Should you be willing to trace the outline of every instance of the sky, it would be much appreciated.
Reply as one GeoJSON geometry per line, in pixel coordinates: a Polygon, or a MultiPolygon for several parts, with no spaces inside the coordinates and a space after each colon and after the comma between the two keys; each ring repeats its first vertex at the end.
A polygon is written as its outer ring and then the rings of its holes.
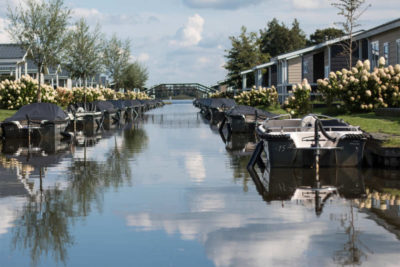
{"type": "MultiPolygon", "coordinates": [[[[239,36],[241,25],[246,26],[249,31],[258,31],[266,27],[267,22],[275,18],[287,25],[291,24],[296,17],[307,36],[317,29],[335,26],[334,22],[344,20],[337,15],[337,10],[329,4],[335,0],[156,0],[83,0],[64,0],[66,6],[72,10],[72,22],[84,17],[91,26],[100,25],[103,32],[109,37],[114,33],[121,39],[129,38],[131,42],[132,61],[137,60],[147,67],[149,74],[148,87],[162,83],[173,83],[196,82],[209,86],[225,79],[226,73],[224,69],[226,50],[230,48],[229,36],[239,36]]],[[[372,6],[367,9],[360,19],[361,29],[368,29],[400,17],[400,0],[366,0],[372,6]]],[[[20,0],[0,0],[0,43],[10,42],[10,38],[5,30],[7,23],[7,6],[15,7],[20,0]]]]}

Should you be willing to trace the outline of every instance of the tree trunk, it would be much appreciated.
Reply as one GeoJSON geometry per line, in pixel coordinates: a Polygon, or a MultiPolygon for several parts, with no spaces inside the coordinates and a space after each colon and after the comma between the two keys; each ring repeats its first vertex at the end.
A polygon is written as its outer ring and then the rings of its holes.
{"type": "Polygon", "coordinates": [[[85,75],[84,78],[84,104],[86,109],[86,100],[87,102],[86,98],[86,94],[87,80],[85,75]]]}
{"type": "Polygon", "coordinates": [[[38,85],[37,98],[37,102],[40,103],[41,101],[41,64],[38,64],[38,85]]]}

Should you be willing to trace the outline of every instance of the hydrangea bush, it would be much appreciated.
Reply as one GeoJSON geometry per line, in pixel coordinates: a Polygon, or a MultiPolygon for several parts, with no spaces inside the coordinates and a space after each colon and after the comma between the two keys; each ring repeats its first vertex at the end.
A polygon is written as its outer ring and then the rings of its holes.
{"type": "MultiPolygon", "coordinates": [[[[2,108],[9,109],[17,109],[25,105],[35,102],[37,97],[38,81],[33,79],[29,76],[22,76],[20,80],[11,81],[7,79],[0,83],[0,104],[2,108]]],[[[57,93],[51,86],[43,84],[41,86],[42,102],[57,103],[56,97],[57,93]]]]}
{"type": "MultiPolygon", "coordinates": [[[[98,100],[136,99],[151,99],[146,93],[142,92],[137,93],[128,91],[127,93],[115,92],[113,89],[107,88],[75,87],[71,89],[60,87],[55,90],[50,86],[45,84],[41,84],[42,102],[54,103],[64,107],[73,103],[84,102],[86,93],[86,101],[90,102],[98,100]]],[[[38,81],[28,76],[22,76],[21,79],[13,81],[7,79],[1,82],[0,83],[0,104],[1,108],[10,109],[18,109],[25,105],[36,102],[38,85],[38,81]]]]}
{"type": "Polygon", "coordinates": [[[299,116],[307,114],[311,111],[311,103],[310,99],[311,87],[307,80],[308,79],[304,79],[301,84],[294,85],[292,88],[292,95],[287,98],[284,103],[283,106],[291,115],[295,116],[299,116]]]}
{"type": "Polygon", "coordinates": [[[68,106],[69,104],[74,102],[74,96],[73,91],[67,88],[63,87],[59,87],[56,89],[57,93],[56,100],[58,105],[63,106],[68,106]]]}
{"type": "Polygon", "coordinates": [[[335,73],[331,72],[328,78],[318,80],[318,89],[327,101],[331,101],[335,98],[344,102],[345,108],[349,111],[371,111],[380,107],[400,107],[400,96],[399,92],[400,80],[400,65],[385,67],[385,60],[383,57],[379,59],[379,67],[374,68],[372,72],[370,70],[370,64],[369,59],[363,62],[358,61],[355,67],[350,70],[344,69],[335,73]]]}
{"type": "Polygon", "coordinates": [[[216,92],[212,94],[211,93],[210,98],[232,98],[230,99],[234,98],[234,93],[232,92],[216,92]]]}
{"type": "Polygon", "coordinates": [[[245,91],[234,97],[235,100],[237,104],[239,104],[251,106],[267,106],[276,105],[277,103],[278,98],[278,94],[275,87],[273,86],[270,88],[262,88],[260,87],[257,91],[254,87],[253,89],[249,91],[245,91]]]}
{"type": "Polygon", "coordinates": [[[124,99],[130,100],[141,99],[139,100],[152,99],[144,92],[139,92],[129,91],[127,92],[126,92],[124,97],[126,98],[124,99]]]}

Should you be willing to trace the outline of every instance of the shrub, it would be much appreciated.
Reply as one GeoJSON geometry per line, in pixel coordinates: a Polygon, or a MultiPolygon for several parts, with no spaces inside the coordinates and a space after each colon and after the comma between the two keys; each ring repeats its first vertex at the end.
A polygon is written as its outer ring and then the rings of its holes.
{"type": "Polygon", "coordinates": [[[86,87],[75,87],[73,88],[72,89],[73,95],[73,99],[72,103],[76,103],[83,102],[85,101],[85,95],[86,93],[86,102],[90,102],[100,100],[106,100],[104,96],[103,95],[101,90],[97,88],[86,87]]]}
{"type": "MultiPolygon", "coordinates": [[[[38,80],[33,79],[29,76],[22,76],[20,80],[11,81],[7,79],[0,83],[0,104],[2,108],[9,109],[17,109],[23,106],[31,103],[36,102],[38,86],[38,80]]],[[[45,84],[41,85],[42,102],[57,103],[56,97],[57,93],[51,86],[45,84]]]]}
{"type": "Polygon", "coordinates": [[[58,87],[56,90],[57,93],[56,98],[57,104],[64,107],[69,105],[69,104],[73,102],[74,98],[74,96],[73,91],[67,88],[63,87],[58,87]]]}
{"type": "Polygon", "coordinates": [[[224,91],[226,92],[216,92],[210,95],[210,98],[228,98],[233,99],[234,97],[234,92],[230,92],[224,91]]]}
{"type": "Polygon", "coordinates": [[[336,98],[344,102],[345,108],[349,111],[371,111],[376,108],[381,107],[400,107],[400,96],[399,92],[400,80],[400,65],[385,67],[385,60],[383,57],[379,59],[379,67],[370,72],[370,63],[367,59],[365,62],[358,61],[355,67],[350,70],[344,69],[335,73],[331,72],[328,79],[318,80],[318,89],[327,100],[336,98]]]}
{"type": "Polygon", "coordinates": [[[270,87],[272,88],[261,88],[261,87],[257,90],[254,89],[240,93],[239,95],[234,97],[236,103],[244,105],[253,106],[269,106],[277,104],[278,96],[278,94],[274,86],[270,87]]]}
{"type": "Polygon", "coordinates": [[[285,100],[283,107],[291,114],[295,116],[299,116],[304,115],[310,113],[311,109],[311,104],[310,97],[311,87],[308,82],[305,78],[301,84],[294,85],[292,91],[292,95],[288,97],[289,98],[285,100]]]}
{"type": "Polygon", "coordinates": [[[151,99],[145,92],[141,92],[127,91],[125,94],[125,99],[130,100],[141,99],[139,100],[151,99]]]}
{"type": "MultiPolygon", "coordinates": [[[[54,103],[64,107],[73,103],[84,102],[86,93],[86,101],[90,102],[98,100],[136,99],[151,99],[145,92],[126,92],[128,93],[115,92],[113,89],[107,88],[75,87],[71,89],[59,87],[55,90],[50,86],[45,84],[41,84],[42,102],[54,103]]],[[[37,95],[38,81],[28,76],[23,76],[20,80],[11,81],[7,79],[1,82],[0,83],[0,107],[7,109],[17,109],[25,105],[36,102],[37,95]]]]}

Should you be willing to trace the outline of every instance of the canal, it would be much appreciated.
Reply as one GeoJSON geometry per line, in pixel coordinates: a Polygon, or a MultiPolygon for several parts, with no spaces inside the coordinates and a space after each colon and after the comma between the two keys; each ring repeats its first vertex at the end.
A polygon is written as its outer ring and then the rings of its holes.
{"type": "Polygon", "coordinates": [[[74,145],[61,143],[56,144],[44,142],[34,145],[28,150],[26,144],[4,141],[0,158],[0,266],[318,266],[363,265],[397,266],[400,259],[400,181],[398,172],[384,170],[322,169],[320,176],[324,191],[317,197],[308,190],[314,183],[314,170],[292,169],[275,169],[249,174],[245,167],[254,148],[254,136],[221,136],[215,126],[211,126],[188,101],[179,101],[148,112],[142,119],[123,129],[106,132],[97,137],[79,140],[74,145]]]}

